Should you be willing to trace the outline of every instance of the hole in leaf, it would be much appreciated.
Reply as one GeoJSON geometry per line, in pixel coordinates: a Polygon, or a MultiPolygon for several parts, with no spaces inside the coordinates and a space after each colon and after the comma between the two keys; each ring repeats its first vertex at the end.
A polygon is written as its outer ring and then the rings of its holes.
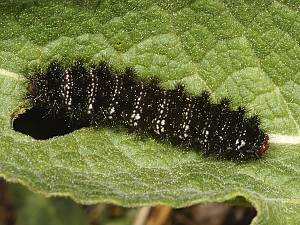
{"type": "Polygon", "coordinates": [[[62,118],[54,118],[51,116],[47,116],[47,112],[43,109],[39,108],[33,108],[28,110],[24,113],[13,119],[13,129],[18,132],[29,135],[34,138],[39,140],[43,140],[51,138],[55,136],[61,136],[70,133],[75,130],[82,127],[72,127],[68,126],[67,122],[62,118]]]}

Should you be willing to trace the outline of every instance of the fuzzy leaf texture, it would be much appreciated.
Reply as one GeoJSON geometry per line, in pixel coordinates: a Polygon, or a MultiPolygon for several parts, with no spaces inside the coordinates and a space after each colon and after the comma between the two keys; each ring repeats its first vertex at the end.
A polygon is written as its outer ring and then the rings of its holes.
{"type": "Polygon", "coordinates": [[[227,0],[163,1],[148,0],[132,1],[51,1],[18,0],[14,1],[1,1],[0,7],[0,175],[9,181],[23,184],[33,191],[49,196],[69,196],[78,202],[87,204],[105,202],[128,206],[167,204],[176,208],[204,202],[223,202],[242,196],[257,209],[258,214],[251,224],[297,224],[300,220],[300,53],[300,4],[298,0],[266,1],[231,1],[227,0]],[[80,58],[93,62],[108,60],[116,68],[134,67],[141,78],[156,76],[162,80],[165,87],[173,87],[178,80],[185,84],[190,94],[196,94],[205,89],[211,92],[215,101],[226,96],[232,98],[232,107],[245,105],[251,114],[259,114],[264,128],[271,136],[269,152],[262,159],[245,163],[218,160],[147,138],[141,139],[122,130],[103,128],[84,128],[67,135],[40,142],[13,130],[11,126],[11,117],[29,107],[23,99],[26,92],[24,75],[35,68],[44,68],[53,58],[68,62],[80,58]]]}

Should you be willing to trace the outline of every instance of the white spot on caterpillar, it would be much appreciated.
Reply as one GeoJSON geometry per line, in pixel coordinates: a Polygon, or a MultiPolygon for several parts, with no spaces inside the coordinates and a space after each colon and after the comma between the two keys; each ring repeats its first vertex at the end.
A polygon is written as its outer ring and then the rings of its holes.
{"type": "Polygon", "coordinates": [[[110,110],[110,114],[113,114],[115,112],[115,108],[113,106],[110,110]]]}
{"type": "Polygon", "coordinates": [[[185,127],[185,131],[188,131],[189,129],[189,125],[186,125],[185,127]]]}
{"type": "Polygon", "coordinates": [[[245,146],[246,144],[247,143],[243,140],[237,139],[236,140],[235,144],[237,145],[237,149],[239,149],[245,146]]]}
{"type": "MultiPolygon", "coordinates": [[[[154,131],[154,132],[158,134],[163,133],[165,132],[165,128],[166,120],[169,108],[170,100],[170,99],[163,98],[162,100],[161,98],[159,105],[158,103],[157,116],[155,119],[153,119],[152,123],[156,123],[156,125],[154,131]]],[[[166,95],[166,91],[164,91],[164,95],[166,95]]]]}
{"type": "Polygon", "coordinates": [[[241,147],[245,146],[246,142],[243,140],[241,140],[241,146],[240,144],[241,147]]]}
{"type": "Polygon", "coordinates": [[[136,113],[135,120],[139,120],[141,117],[139,113],[137,115],[136,113]]]}
{"type": "Polygon", "coordinates": [[[133,109],[133,114],[131,114],[131,115],[132,120],[135,116],[136,111],[134,110],[133,109]]]}
{"type": "Polygon", "coordinates": [[[63,79],[62,80],[60,88],[60,94],[61,96],[64,100],[65,105],[67,105],[67,109],[70,110],[71,110],[72,102],[72,89],[74,84],[73,79],[69,71],[70,70],[65,70],[63,79]]]}
{"type": "Polygon", "coordinates": [[[87,89],[88,99],[88,108],[87,113],[90,114],[92,113],[93,107],[94,102],[95,104],[95,99],[98,85],[97,78],[94,73],[92,68],[91,70],[90,68],[89,76],[90,74],[90,82],[87,89]]]}
{"type": "Polygon", "coordinates": [[[143,108],[141,104],[142,99],[146,96],[146,92],[143,91],[145,85],[141,84],[141,90],[138,95],[134,100],[133,107],[134,108],[132,112],[131,117],[128,122],[129,126],[136,126],[138,125],[138,121],[140,120],[142,116],[141,115],[143,111],[143,108]]]}

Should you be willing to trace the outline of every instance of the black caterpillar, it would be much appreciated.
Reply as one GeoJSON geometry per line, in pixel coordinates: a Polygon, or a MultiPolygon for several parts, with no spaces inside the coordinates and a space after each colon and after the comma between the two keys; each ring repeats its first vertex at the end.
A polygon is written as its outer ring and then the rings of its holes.
{"type": "Polygon", "coordinates": [[[268,136],[263,130],[259,128],[260,122],[257,116],[247,118],[243,107],[233,110],[229,108],[229,100],[224,98],[218,103],[212,103],[208,92],[204,91],[199,96],[189,96],[185,91],[183,85],[179,84],[174,89],[168,90],[159,87],[159,79],[142,80],[138,79],[133,69],[128,67],[125,71],[113,70],[105,61],[87,68],[81,61],[77,61],[68,68],[64,68],[61,63],[53,61],[45,71],[36,72],[29,77],[27,99],[29,99],[33,107],[45,109],[50,116],[64,119],[70,127],[95,126],[109,126],[122,125],[135,132],[148,135],[161,140],[165,140],[171,144],[187,146],[221,158],[241,160],[259,158],[268,148],[268,136]]]}

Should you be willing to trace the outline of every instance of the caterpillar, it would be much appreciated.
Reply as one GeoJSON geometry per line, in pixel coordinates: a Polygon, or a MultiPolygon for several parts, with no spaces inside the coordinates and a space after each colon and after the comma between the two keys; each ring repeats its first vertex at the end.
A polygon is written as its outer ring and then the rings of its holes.
{"type": "Polygon", "coordinates": [[[234,160],[244,160],[260,158],[268,149],[268,136],[260,127],[260,121],[258,116],[247,117],[245,108],[240,106],[235,110],[230,108],[230,102],[228,98],[223,98],[217,103],[213,103],[207,90],[196,96],[189,95],[182,84],[178,84],[174,89],[165,89],[160,86],[160,80],[156,78],[144,80],[138,78],[133,68],[127,68],[123,71],[115,70],[105,61],[87,67],[82,61],[78,60],[66,68],[59,61],[52,61],[45,70],[37,71],[28,76],[28,92],[26,96],[33,108],[42,108],[50,117],[63,119],[71,127],[95,126],[93,127],[106,126],[113,127],[121,125],[127,128],[129,132],[145,135],[164,141],[177,146],[183,146],[201,151],[206,155],[213,155],[219,158],[234,160]]]}

